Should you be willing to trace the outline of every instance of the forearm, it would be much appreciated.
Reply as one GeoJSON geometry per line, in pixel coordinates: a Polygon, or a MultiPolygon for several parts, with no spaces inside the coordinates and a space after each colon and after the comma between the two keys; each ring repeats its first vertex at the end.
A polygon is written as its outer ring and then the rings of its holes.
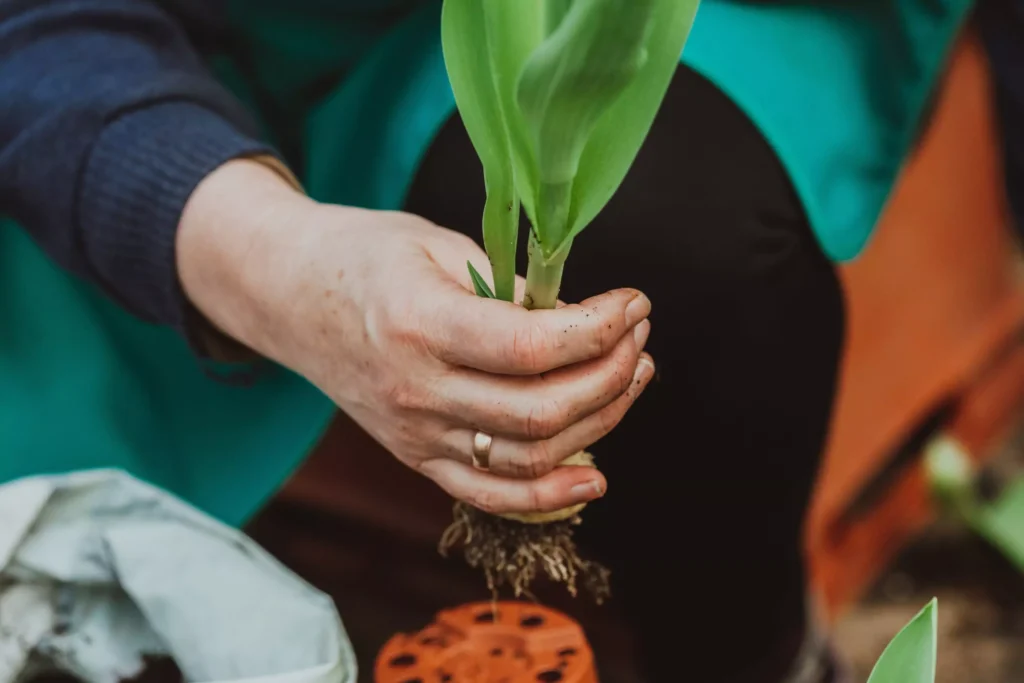
{"type": "Polygon", "coordinates": [[[199,182],[230,159],[274,153],[259,140],[242,107],[210,76],[179,19],[188,12],[171,15],[155,2],[143,0],[0,1],[0,94],[7,104],[0,113],[0,208],[20,223],[57,264],[97,286],[133,314],[148,321],[177,328],[188,337],[192,315],[176,273],[175,239],[183,208],[199,182]]]}
{"type": "Polygon", "coordinates": [[[252,160],[236,160],[224,164],[201,182],[185,205],[177,233],[176,258],[178,272],[185,294],[198,310],[218,331],[248,348],[275,359],[275,336],[279,312],[289,307],[287,289],[275,287],[275,283],[290,281],[287,271],[302,265],[293,263],[293,250],[286,248],[302,239],[303,217],[314,203],[280,172],[252,160]]]}

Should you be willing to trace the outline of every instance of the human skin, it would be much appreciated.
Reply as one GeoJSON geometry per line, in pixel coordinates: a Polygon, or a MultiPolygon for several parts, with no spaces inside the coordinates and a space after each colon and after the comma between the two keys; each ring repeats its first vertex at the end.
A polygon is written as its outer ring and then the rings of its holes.
{"type": "Polygon", "coordinates": [[[648,298],[634,289],[620,289],[548,311],[530,311],[510,303],[475,296],[467,271],[466,260],[488,273],[487,256],[471,239],[408,213],[369,210],[318,203],[295,189],[283,176],[256,161],[234,160],[215,170],[195,189],[181,217],[176,245],[179,276],[186,295],[215,328],[257,353],[306,377],[402,462],[436,482],[451,495],[491,513],[548,512],[604,496],[608,482],[592,467],[558,467],[560,461],[592,444],[617,425],[654,374],[654,362],[643,350],[650,331],[648,298]],[[472,466],[472,441],[476,430],[494,436],[487,471],[472,466]]]}

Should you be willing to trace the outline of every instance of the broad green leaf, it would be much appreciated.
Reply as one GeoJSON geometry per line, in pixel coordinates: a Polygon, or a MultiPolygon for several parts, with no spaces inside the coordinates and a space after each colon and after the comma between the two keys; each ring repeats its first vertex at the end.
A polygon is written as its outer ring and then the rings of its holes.
{"type": "Polygon", "coordinates": [[[633,81],[647,60],[646,40],[652,29],[650,19],[656,0],[575,0],[555,30],[534,51],[523,67],[517,91],[517,100],[536,150],[541,181],[556,183],[571,182],[576,174],[580,157],[596,122],[633,81]]]}
{"type": "Polygon", "coordinates": [[[574,0],[546,0],[546,22],[544,34],[548,35],[554,31],[559,25],[571,7],[574,0]]]}
{"type": "Polygon", "coordinates": [[[566,240],[571,239],[593,221],[621,185],[652,125],[678,64],[697,11],[699,0],[643,0],[652,5],[652,31],[646,43],[647,55],[646,60],[632,83],[600,119],[591,134],[579,162],[579,170],[574,182],[570,229],[566,240]]]}
{"type": "Polygon", "coordinates": [[[484,243],[492,265],[496,294],[501,299],[511,301],[514,295],[515,275],[515,257],[519,218],[519,201],[516,191],[510,137],[500,106],[488,43],[488,22],[486,10],[490,4],[501,0],[445,0],[442,9],[441,33],[444,58],[455,101],[470,139],[482,163],[487,194],[483,220],[484,243]]]}
{"type": "Polygon", "coordinates": [[[478,296],[492,299],[496,298],[494,294],[486,281],[474,267],[471,262],[467,261],[467,266],[474,286],[475,292],[478,296]]]}
{"type": "Polygon", "coordinates": [[[579,168],[580,158],[596,124],[607,110],[633,82],[647,60],[647,39],[652,30],[651,19],[656,0],[574,0],[557,27],[534,51],[523,68],[517,91],[517,100],[530,134],[537,162],[539,184],[534,231],[542,248],[548,257],[568,236],[573,182],[579,168]]]}
{"type": "Polygon", "coordinates": [[[540,262],[563,261],[575,235],[596,216],[619,187],[649,130],[679,60],[699,0],[444,0],[442,15],[442,44],[449,78],[462,119],[483,166],[487,196],[483,222],[485,247],[492,262],[496,297],[510,301],[514,290],[514,265],[520,203],[533,224],[540,262]]]}
{"type": "Polygon", "coordinates": [[[936,672],[937,646],[937,600],[933,599],[929,604],[902,629],[888,645],[877,662],[869,678],[867,683],[934,683],[936,672]]]}

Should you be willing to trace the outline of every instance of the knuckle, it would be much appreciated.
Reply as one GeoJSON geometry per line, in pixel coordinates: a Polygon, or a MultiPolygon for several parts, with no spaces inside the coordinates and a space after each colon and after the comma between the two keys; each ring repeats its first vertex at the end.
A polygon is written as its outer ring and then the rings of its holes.
{"type": "Polygon", "coordinates": [[[552,399],[548,399],[539,402],[530,408],[524,417],[521,430],[528,439],[535,440],[545,440],[554,437],[564,429],[568,418],[559,401],[552,399]]]}
{"type": "Polygon", "coordinates": [[[421,345],[423,337],[423,327],[419,322],[415,312],[404,307],[400,307],[389,314],[382,325],[382,332],[390,341],[404,347],[415,347],[421,345]]]}
{"type": "Polygon", "coordinates": [[[608,354],[614,347],[617,340],[615,337],[613,326],[609,323],[600,323],[594,333],[594,340],[592,343],[596,356],[602,357],[608,354]]]}
{"type": "Polygon", "coordinates": [[[575,317],[575,321],[569,325],[577,333],[573,335],[573,343],[578,345],[579,356],[587,358],[597,358],[606,354],[611,348],[610,344],[613,335],[607,334],[607,324],[601,322],[602,318],[598,307],[585,307],[579,304],[571,304],[562,309],[567,313],[571,311],[575,317]]]}
{"type": "Polygon", "coordinates": [[[619,396],[624,393],[631,387],[637,368],[637,359],[631,354],[625,354],[618,359],[615,366],[614,377],[616,383],[615,387],[619,396]]]}
{"type": "Polygon", "coordinates": [[[605,356],[613,350],[621,337],[622,331],[608,315],[599,315],[592,318],[596,324],[591,334],[591,345],[596,356],[601,357],[605,356]]]}
{"type": "Polygon", "coordinates": [[[527,488],[526,497],[526,504],[529,512],[546,512],[550,511],[550,506],[545,506],[544,498],[540,493],[537,486],[531,486],[527,488]]]}
{"type": "Polygon", "coordinates": [[[630,389],[635,372],[634,363],[626,356],[621,356],[613,361],[601,383],[602,396],[614,400],[630,389]]]}
{"type": "Polygon", "coordinates": [[[529,479],[537,479],[549,473],[554,468],[551,462],[550,451],[547,443],[542,441],[533,445],[519,458],[512,462],[516,476],[529,479]]]}
{"type": "Polygon", "coordinates": [[[532,373],[539,372],[544,367],[544,361],[550,347],[546,331],[540,326],[536,324],[528,324],[516,329],[513,333],[512,341],[509,353],[509,361],[514,367],[526,372],[532,373]]]}
{"type": "Polygon", "coordinates": [[[422,410],[426,407],[424,396],[424,392],[416,385],[410,382],[402,381],[394,384],[387,390],[387,402],[394,408],[404,412],[414,412],[422,410]]]}

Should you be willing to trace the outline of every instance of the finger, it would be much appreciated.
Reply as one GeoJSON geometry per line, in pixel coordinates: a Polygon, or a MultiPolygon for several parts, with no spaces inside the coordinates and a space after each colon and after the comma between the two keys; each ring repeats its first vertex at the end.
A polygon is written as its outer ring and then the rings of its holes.
{"type": "MultiPolygon", "coordinates": [[[[606,407],[549,439],[536,441],[521,441],[498,437],[493,440],[488,460],[488,471],[497,475],[533,479],[541,477],[552,471],[566,458],[589,447],[615,428],[654,376],[655,368],[653,361],[647,354],[642,354],[633,381],[625,393],[606,407]]],[[[447,454],[459,454],[455,457],[462,462],[472,462],[474,431],[462,429],[452,429],[441,439],[447,454]]]]}
{"type": "Polygon", "coordinates": [[[424,331],[429,346],[439,358],[452,365],[467,367],[489,373],[515,375],[535,374],[601,357],[610,352],[624,335],[649,315],[651,306],[646,296],[633,289],[619,289],[589,299],[579,304],[571,304],[555,309],[529,311],[515,304],[477,297],[452,281],[447,296],[436,296],[426,318],[429,322],[424,331]]]}
{"type": "Polygon", "coordinates": [[[603,475],[593,467],[583,466],[559,467],[542,478],[531,480],[503,478],[453,460],[440,458],[422,463],[421,471],[454,497],[492,514],[550,512],[593,500],[604,495],[607,488],[607,482],[603,475]]]}
{"type": "Polygon", "coordinates": [[[642,321],[632,333],[622,338],[612,353],[602,358],[542,375],[519,377],[491,375],[470,370],[451,372],[437,381],[435,395],[440,415],[454,424],[485,432],[491,435],[531,441],[553,437],[575,423],[592,415],[617,399],[630,387],[635,375],[639,358],[638,343],[645,344],[650,326],[649,321],[642,321]]]}

